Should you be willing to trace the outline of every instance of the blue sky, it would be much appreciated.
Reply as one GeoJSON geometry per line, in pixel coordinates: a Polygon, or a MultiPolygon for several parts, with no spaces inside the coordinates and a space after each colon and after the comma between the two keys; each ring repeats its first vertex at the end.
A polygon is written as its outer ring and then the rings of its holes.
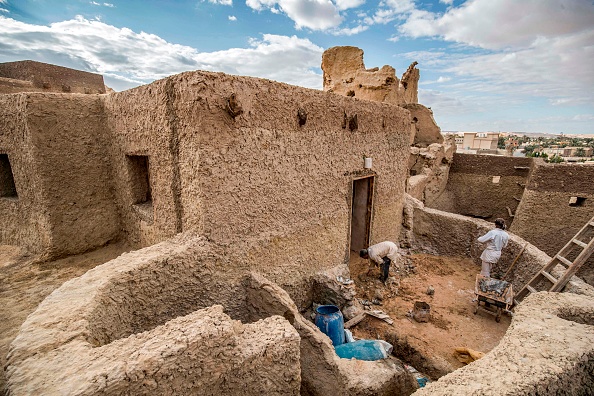
{"type": "Polygon", "coordinates": [[[103,74],[107,85],[119,91],[187,70],[208,70],[266,78],[315,89],[322,89],[321,55],[325,49],[339,45],[353,45],[364,50],[366,68],[387,65],[395,67],[399,78],[412,61],[418,61],[421,73],[419,102],[433,109],[435,118],[443,131],[505,131],[586,134],[594,134],[594,0],[375,0],[106,0],[0,0],[0,62],[30,59],[103,74]]]}

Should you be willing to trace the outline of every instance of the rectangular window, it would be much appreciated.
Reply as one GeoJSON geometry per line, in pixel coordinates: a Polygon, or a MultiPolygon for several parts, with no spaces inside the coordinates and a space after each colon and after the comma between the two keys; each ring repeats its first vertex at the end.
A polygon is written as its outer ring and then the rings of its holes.
{"type": "Polygon", "coordinates": [[[0,154],[0,197],[7,198],[17,198],[17,192],[14,180],[12,169],[10,164],[9,159],[7,154],[0,154]]]}
{"type": "Polygon", "coordinates": [[[131,198],[132,200],[132,207],[135,213],[136,212],[140,219],[145,221],[151,225],[153,221],[153,211],[152,192],[150,180],[149,161],[149,156],[133,155],[126,155],[129,178],[131,198]]]}
{"type": "Polygon", "coordinates": [[[569,206],[577,207],[582,206],[583,206],[587,198],[583,197],[571,196],[569,202],[569,206]]]}

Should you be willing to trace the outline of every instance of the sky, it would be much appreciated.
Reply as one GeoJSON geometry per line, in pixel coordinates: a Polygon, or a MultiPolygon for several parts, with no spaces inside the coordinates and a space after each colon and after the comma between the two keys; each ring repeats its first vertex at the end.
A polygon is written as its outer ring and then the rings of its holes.
{"type": "Polygon", "coordinates": [[[436,121],[443,131],[469,131],[534,132],[574,134],[594,134],[594,0],[183,0],[0,0],[0,63],[29,59],[102,74],[108,87],[120,91],[188,70],[205,70],[265,78],[314,89],[322,89],[321,57],[324,50],[334,46],[350,45],[363,49],[366,68],[392,65],[399,78],[414,60],[420,72],[419,102],[433,110],[436,121]]]}

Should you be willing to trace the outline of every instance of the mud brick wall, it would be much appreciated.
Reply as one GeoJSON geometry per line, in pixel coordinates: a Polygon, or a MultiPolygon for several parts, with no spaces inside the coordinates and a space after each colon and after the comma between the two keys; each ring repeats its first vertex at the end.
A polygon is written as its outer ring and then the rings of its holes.
{"type": "Polygon", "coordinates": [[[239,255],[244,266],[258,270],[282,286],[289,285],[298,294],[300,287],[294,280],[303,278],[304,274],[343,263],[348,253],[352,179],[364,175],[376,175],[371,239],[373,243],[386,239],[397,240],[400,228],[408,157],[410,116],[407,111],[393,105],[363,101],[260,79],[225,75],[221,73],[189,72],[158,81],[150,85],[110,95],[105,100],[109,129],[113,135],[112,160],[120,210],[124,219],[124,228],[131,239],[143,247],[161,241],[179,232],[190,230],[228,248],[228,255],[239,255]],[[145,219],[134,210],[125,162],[130,153],[148,156],[154,218],[145,219]],[[242,111],[233,118],[227,110],[227,101],[233,93],[242,111]],[[363,169],[363,154],[373,157],[372,171],[363,169]],[[299,108],[308,114],[305,124],[300,126],[298,115],[299,108]],[[351,129],[344,119],[357,115],[357,126],[351,129]]]}
{"type": "Polygon", "coordinates": [[[531,158],[523,158],[465,154],[455,154],[445,190],[440,197],[431,203],[431,207],[450,212],[492,221],[499,217],[504,218],[509,227],[513,219],[509,214],[508,207],[515,213],[523,194],[525,185],[529,176],[532,160],[531,158]],[[499,181],[494,183],[493,178],[499,176],[499,181]]]}
{"type": "MultiPolygon", "coordinates": [[[[37,90],[48,92],[60,92],[94,94],[105,94],[105,87],[102,75],[39,62],[26,60],[14,62],[0,63],[0,77],[17,80],[30,81],[37,90]]],[[[6,87],[2,92],[7,92],[10,87],[6,87]]]]}
{"type": "Polygon", "coordinates": [[[6,105],[3,123],[7,128],[3,133],[0,154],[5,153],[9,157],[18,197],[0,199],[1,222],[5,223],[1,234],[2,242],[24,246],[36,253],[44,253],[45,258],[77,253],[105,244],[119,233],[119,223],[111,183],[111,173],[108,165],[105,123],[102,103],[99,96],[63,94],[30,93],[0,97],[6,105]]]}
{"type": "Polygon", "coordinates": [[[42,181],[34,163],[34,154],[30,146],[31,142],[31,136],[27,123],[26,109],[27,105],[27,94],[17,95],[0,95],[0,156],[2,156],[2,184],[1,191],[7,192],[1,194],[0,199],[0,243],[23,246],[34,252],[40,252],[51,243],[49,219],[46,208],[46,203],[41,196],[42,181]]]}
{"type": "MultiPolygon", "coordinates": [[[[594,166],[579,164],[548,164],[539,161],[534,168],[512,226],[510,230],[524,238],[551,256],[555,255],[594,215],[594,166]],[[571,196],[581,198],[576,204],[570,205],[571,196]]],[[[594,257],[591,257],[577,274],[590,284],[594,284],[594,257]]]]}

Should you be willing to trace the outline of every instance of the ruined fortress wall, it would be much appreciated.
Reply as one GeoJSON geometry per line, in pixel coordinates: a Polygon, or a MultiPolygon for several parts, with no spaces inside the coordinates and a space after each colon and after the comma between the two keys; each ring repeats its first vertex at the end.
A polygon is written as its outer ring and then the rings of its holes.
{"type": "Polygon", "coordinates": [[[513,219],[509,214],[508,208],[515,213],[524,191],[524,187],[529,176],[532,159],[528,158],[507,157],[465,154],[455,154],[445,190],[439,198],[430,203],[431,207],[442,210],[492,221],[499,217],[504,218],[509,227],[513,219]]]}
{"type": "Polygon", "coordinates": [[[143,246],[166,239],[177,232],[192,230],[229,249],[228,255],[242,256],[236,262],[260,271],[282,286],[291,285],[299,293],[295,279],[304,279],[306,274],[343,263],[348,252],[352,186],[353,179],[365,175],[376,175],[373,219],[371,233],[372,243],[387,239],[398,240],[407,168],[410,117],[407,111],[392,105],[363,101],[260,79],[231,76],[220,73],[189,72],[167,78],[147,86],[111,95],[105,98],[109,126],[114,142],[112,163],[116,171],[116,187],[125,229],[143,246]],[[130,188],[125,163],[128,154],[148,155],[154,219],[150,222],[143,219],[127,195],[130,188]],[[233,93],[242,112],[233,118],[227,110],[227,101],[233,93]],[[372,171],[363,169],[363,154],[374,159],[372,171]],[[300,126],[298,116],[300,108],[308,114],[305,124],[300,126]],[[353,119],[356,114],[357,122],[352,131],[345,119],[353,119]]]}
{"type": "MultiPolygon", "coordinates": [[[[575,164],[547,164],[539,161],[535,166],[514,220],[510,231],[518,234],[551,256],[557,253],[594,215],[594,166],[575,164]],[[576,197],[580,200],[574,204],[570,204],[571,197],[576,197]]],[[[594,284],[594,257],[591,257],[578,274],[590,284],[594,284]]]]}
{"type": "Polygon", "coordinates": [[[0,124],[2,128],[0,132],[0,192],[0,243],[23,246],[28,250],[38,254],[51,245],[51,237],[49,220],[45,202],[42,196],[42,182],[34,158],[34,153],[31,146],[31,133],[27,121],[26,111],[28,98],[26,94],[17,94],[13,95],[0,95],[0,124]]]}
{"type": "MultiPolygon", "coordinates": [[[[53,92],[86,93],[101,94],[105,93],[105,87],[102,75],[34,61],[27,60],[14,62],[0,63],[0,77],[31,82],[37,91],[53,92]]],[[[4,93],[9,91],[2,90],[0,92],[4,93]]],[[[1,88],[5,84],[0,84],[1,88]]]]}

